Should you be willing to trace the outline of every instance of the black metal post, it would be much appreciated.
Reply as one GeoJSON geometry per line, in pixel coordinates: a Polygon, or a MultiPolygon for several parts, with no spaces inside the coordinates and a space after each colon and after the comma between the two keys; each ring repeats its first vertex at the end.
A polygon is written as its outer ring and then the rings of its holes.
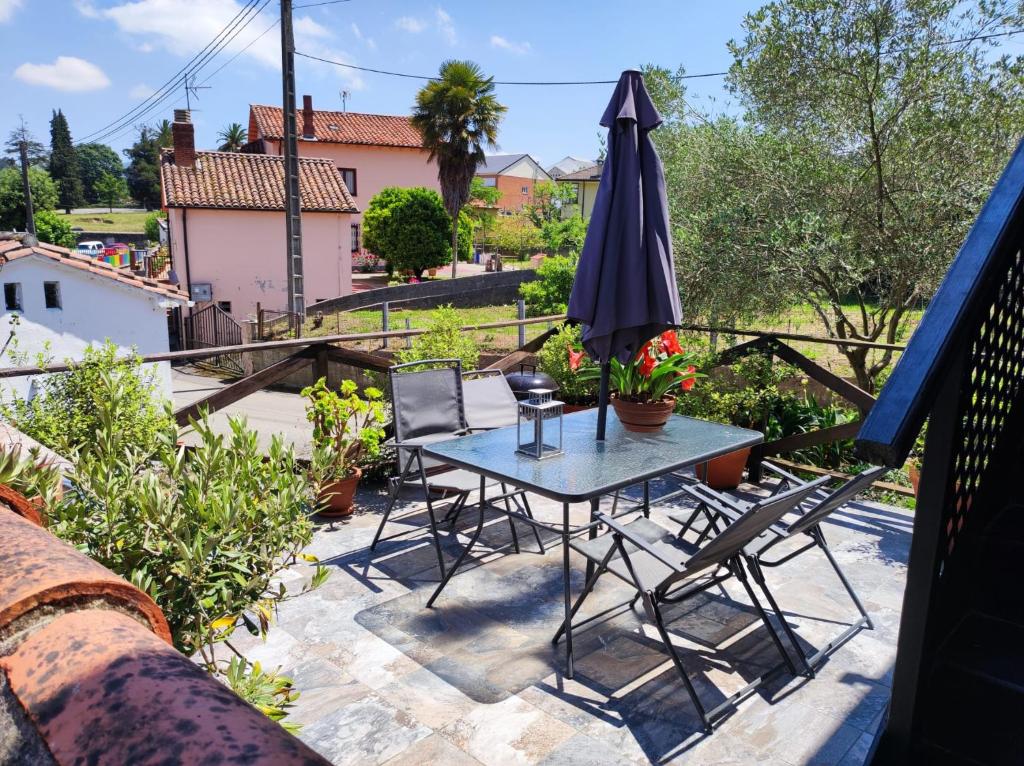
{"type": "Polygon", "coordinates": [[[281,0],[281,25],[283,112],[283,134],[282,151],[284,158],[287,274],[288,310],[297,315],[297,325],[301,324],[301,318],[305,312],[303,280],[300,200],[296,121],[294,57],[294,40],[292,22],[292,0],[281,0]]]}
{"type": "Polygon", "coordinates": [[[600,378],[598,410],[597,429],[596,439],[599,441],[605,440],[607,410],[609,395],[610,361],[604,361],[601,366],[601,374],[600,378]]]}

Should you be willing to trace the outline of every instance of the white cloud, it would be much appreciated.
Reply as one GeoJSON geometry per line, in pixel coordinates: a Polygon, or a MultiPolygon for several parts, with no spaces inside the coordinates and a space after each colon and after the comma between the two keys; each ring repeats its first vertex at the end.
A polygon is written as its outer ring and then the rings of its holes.
{"type": "Polygon", "coordinates": [[[101,15],[98,9],[88,0],[74,0],[74,5],[79,14],[87,18],[95,19],[100,18],[101,15]]]}
{"type": "MultiPolygon", "coordinates": [[[[132,44],[139,50],[160,48],[182,57],[191,57],[220,33],[243,8],[244,3],[234,0],[129,0],[97,11],[103,17],[115,23],[119,31],[132,39],[132,44]]],[[[245,49],[243,55],[271,69],[280,70],[280,37],[272,34],[260,35],[274,18],[272,7],[257,17],[242,15],[243,19],[254,18],[253,22],[227,44],[204,72],[212,72],[219,64],[245,49]]],[[[334,37],[331,30],[307,16],[294,17],[296,47],[313,55],[340,61],[351,61],[345,53],[331,47],[328,42],[334,37]]],[[[330,70],[340,75],[349,87],[356,89],[362,87],[362,80],[355,74],[323,63],[315,66],[320,71],[330,70]]]]}
{"type": "Polygon", "coordinates": [[[3,23],[9,20],[13,15],[15,10],[22,5],[22,0],[0,0],[0,23],[3,23]]]}
{"type": "Polygon", "coordinates": [[[407,16],[402,16],[395,21],[395,26],[402,30],[413,34],[417,34],[421,32],[426,28],[426,24],[423,20],[407,16]]]}
{"type": "Polygon", "coordinates": [[[451,16],[443,9],[438,7],[435,12],[436,24],[439,32],[449,45],[455,45],[457,41],[457,34],[451,16]]]}
{"type": "Polygon", "coordinates": [[[135,99],[145,99],[154,94],[155,90],[150,86],[144,83],[140,83],[133,86],[128,93],[129,97],[135,99]]]}
{"type": "Polygon", "coordinates": [[[362,32],[358,25],[353,21],[351,24],[351,29],[353,36],[371,50],[376,50],[376,41],[371,37],[366,37],[362,32]]]}
{"type": "Polygon", "coordinates": [[[58,56],[52,64],[22,63],[14,72],[15,78],[32,85],[38,85],[69,92],[81,92],[101,89],[109,86],[110,80],[100,68],[88,61],[76,57],[58,56]]]}
{"type": "Polygon", "coordinates": [[[490,43],[492,47],[499,48],[514,53],[522,55],[528,53],[531,49],[531,44],[525,41],[520,43],[513,42],[499,35],[492,35],[490,39],[490,43]]]}

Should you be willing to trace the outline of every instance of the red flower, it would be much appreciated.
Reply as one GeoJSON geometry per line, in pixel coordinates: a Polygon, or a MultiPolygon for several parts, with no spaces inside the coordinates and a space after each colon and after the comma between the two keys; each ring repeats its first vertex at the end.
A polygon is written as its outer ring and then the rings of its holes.
{"type": "Polygon", "coordinates": [[[676,354],[681,354],[685,351],[681,346],[675,331],[669,330],[662,333],[659,339],[659,350],[664,353],[671,355],[676,354]]]}
{"type": "Polygon", "coordinates": [[[681,384],[681,388],[685,391],[689,391],[693,388],[696,379],[693,374],[696,370],[695,366],[689,364],[686,373],[681,373],[681,375],[689,375],[681,384]]]}
{"type": "Polygon", "coordinates": [[[639,363],[639,374],[644,377],[649,377],[657,365],[658,361],[649,343],[642,349],[638,358],[639,363]]]}
{"type": "Polygon", "coordinates": [[[584,355],[585,351],[575,351],[571,346],[567,346],[570,371],[576,372],[580,368],[584,355]]]}

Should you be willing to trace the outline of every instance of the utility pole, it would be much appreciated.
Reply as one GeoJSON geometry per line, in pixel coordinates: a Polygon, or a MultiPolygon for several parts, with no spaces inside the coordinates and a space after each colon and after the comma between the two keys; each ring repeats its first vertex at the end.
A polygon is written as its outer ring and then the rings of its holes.
{"type": "Polygon", "coordinates": [[[36,236],[36,231],[32,198],[29,175],[28,144],[24,135],[19,142],[19,148],[25,205],[26,221],[26,231],[31,235],[36,236]]]}
{"type": "Polygon", "coordinates": [[[299,181],[297,146],[294,58],[294,41],[292,21],[292,0],[280,0],[281,10],[282,81],[283,87],[283,144],[285,187],[286,249],[289,310],[300,317],[304,315],[302,252],[299,181]]]}

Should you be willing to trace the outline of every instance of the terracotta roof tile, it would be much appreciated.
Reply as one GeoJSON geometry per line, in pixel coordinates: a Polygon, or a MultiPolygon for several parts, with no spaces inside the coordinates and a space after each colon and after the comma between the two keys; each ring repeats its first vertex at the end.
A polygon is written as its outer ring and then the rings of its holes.
{"type": "MultiPolygon", "coordinates": [[[[169,207],[213,208],[251,210],[284,210],[284,162],[282,156],[203,151],[196,152],[195,166],[187,167],[174,164],[173,150],[163,150],[161,158],[161,177],[165,204],[169,207]]],[[[302,210],[310,212],[359,212],[333,163],[326,159],[300,158],[299,163],[302,210]]]]}
{"type": "MultiPolygon", "coordinates": [[[[317,140],[321,142],[423,148],[421,133],[413,126],[409,117],[402,116],[314,110],[313,121],[317,140]]],[[[280,107],[257,105],[250,105],[250,110],[260,137],[278,140],[282,138],[283,128],[283,113],[280,107]]]]}
{"type": "Polygon", "coordinates": [[[20,239],[2,239],[0,243],[0,255],[5,262],[9,262],[32,255],[42,256],[61,264],[113,280],[122,284],[183,301],[188,300],[188,295],[177,287],[146,277],[141,277],[125,269],[115,267],[103,261],[98,261],[94,257],[76,252],[65,248],[42,242],[33,246],[23,245],[20,239]]]}

